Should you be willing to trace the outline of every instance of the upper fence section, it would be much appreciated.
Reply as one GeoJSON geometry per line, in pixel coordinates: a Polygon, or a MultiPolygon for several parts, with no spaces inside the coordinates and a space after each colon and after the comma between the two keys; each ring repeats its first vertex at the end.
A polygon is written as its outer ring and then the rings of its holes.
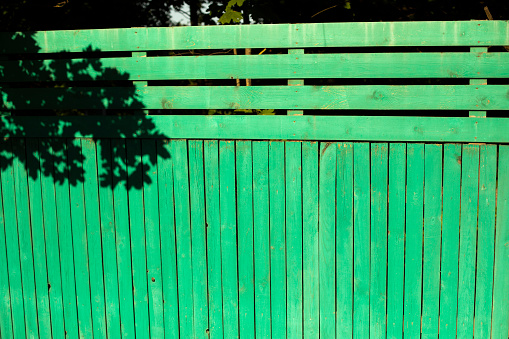
{"type": "Polygon", "coordinates": [[[400,115],[462,116],[487,117],[486,111],[497,111],[490,116],[506,116],[509,106],[509,52],[509,24],[507,20],[446,22],[391,22],[179,27],[0,33],[0,90],[3,111],[32,110],[56,110],[88,115],[87,110],[113,109],[127,112],[153,110],[158,114],[180,114],[179,110],[202,110],[199,114],[212,113],[208,110],[288,110],[289,115],[303,115],[302,110],[386,110],[409,111],[400,115]],[[435,111],[454,110],[466,113],[409,112],[428,110],[435,111]]]}
{"type": "Polygon", "coordinates": [[[26,33],[1,33],[0,38],[0,53],[35,53],[82,52],[89,49],[105,51],[134,51],[249,48],[306,48],[329,47],[367,47],[371,46],[382,47],[410,46],[509,46],[509,21],[464,21],[438,22],[381,22],[259,25],[171,27],[85,30],[53,31],[26,33]],[[24,43],[28,35],[39,48],[35,50],[24,43]]]}

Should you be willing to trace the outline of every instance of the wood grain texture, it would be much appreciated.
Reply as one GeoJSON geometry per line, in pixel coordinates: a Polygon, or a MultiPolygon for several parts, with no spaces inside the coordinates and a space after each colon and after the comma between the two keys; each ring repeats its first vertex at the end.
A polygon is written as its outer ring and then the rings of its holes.
{"type": "Polygon", "coordinates": [[[494,52],[486,53],[478,52],[466,53],[462,52],[426,53],[378,53],[294,54],[304,49],[290,49],[289,54],[237,55],[217,55],[127,58],[67,59],[45,59],[36,62],[49,71],[43,72],[33,67],[34,60],[0,61],[0,68],[9,69],[23,69],[24,72],[5,72],[1,82],[53,81],[84,81],[131,80],[135,81],[154,80],[221,79],[289,79],[289,86],[303,86],[305,81],[295,79],[318,78],[481,78],[505,78],[509,76],[509,54],[494,52]],[[79,72],[68,71],[68,69],[79,69],[79,72]],[[89,64],[94,66],[82,69],[89,64]]]}
{"type": "Polygon", "coordinates": [[[222,26],[172,27],[109,29],[6,33],[0,34],[0,53],[51,53],[63,51],[78,52],[86,50],[117,51],[129,51],[207,49],[253,48],[294,48],[317,47],[414,46],[509,46],[508,21],[492,21],[453,21],[334,23],[222,26]],[[28,48],[27,41],[32,42],[28,48]]]}
{"type": "Polygon", "coordinates": [[[297,110],[301,109],[348,110],[509,110],[508,85],[363,85],[361,86],[188,86],[111,87],[107,88],[96,87],[56,88],[16,88],[8,89],[3,101],[1,110],[79,109],[122,109],[126,110],[139,109],[286,109],[297,110]]]}

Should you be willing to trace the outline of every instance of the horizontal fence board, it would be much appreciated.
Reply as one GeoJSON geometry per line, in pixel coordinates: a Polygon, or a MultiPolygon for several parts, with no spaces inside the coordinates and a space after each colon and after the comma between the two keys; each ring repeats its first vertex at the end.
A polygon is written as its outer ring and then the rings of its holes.
{"type": "Polygon", "coordinates": [[[474,118],[417,117],[350,116],[185,116],[108,117],[46,117],[1,117],[0,137],[85,137],[156,138],[243,139],[332,140],[341,140],[348,141],[363,140],[461,142],[490,142],[509,143],[509,119],[501,118],[478,119],[474,118]]]}
{"type": "Polygon", "coordinates": [[[53,31],[38,32],[6,33],[0,34],[0,53],[41,53],[93,51],[134,51],[180,49],[269,48],[339,47],[364,46],[486,46],[509,45],[509,21],[423,21],[421,22],[382,22],[256,25],[134,28],[114,29],[53,31]]]}
{"type": "Polygon", "coordinates": [[[363,86],[208,86],[165,86],[143,87],[76,88],[58,89],[49,88],[37,89],[4,89],[2,109],[6,110],[17,109],[149,109],[308,109],[393,110],[509,110],[509,85],[448,85],[442,86],[434,85],[391,86],[387,85],[367,85],[363,86]]]}
{"type": "Polygon", "coordinates": [[[1,82],[52,81],[147,80],[225,79],[268,79],[337,78],[492,78],[509,78],[509,53],[454,53],[359,53],[317,54],[227,55],[179,56],[166,57],[73,59],[4,61],[0,61],[0,68],[5,70],[1,82]]]}

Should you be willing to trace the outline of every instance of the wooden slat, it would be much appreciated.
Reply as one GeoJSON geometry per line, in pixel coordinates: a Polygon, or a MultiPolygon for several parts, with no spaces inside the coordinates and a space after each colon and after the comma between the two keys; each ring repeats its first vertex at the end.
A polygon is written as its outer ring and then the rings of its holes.
{"type": "Polygon", "coordinates": [[[320,316],[320,338],[330,338],[335,336],[336,327],[335,320],[336,302],[334,297],[336,293],[335,289],[336,281],[335,271],[336,259],[335,243],[336,235],[336,204],[335,200],[336,188],[336,163],[337,143],[323,142],[320,146],[319,173],[319,195],[318,199],[319,213],[319,231],[318,235],[319,245],[318,251],[319,255],[319,294],[320,316]]]}
{"type": "Polygon", "coordinates": [[[440,282],[440,260],[442,213],[442,145],[432,144],[425,144],[424,196],[424,243],[422,287],[422,336],[429,338],[438,338],[439,330],[439,304],[440,282]]]}
{"type": "Polygon", "coordinates": [[[353,306],[354,311],[353,318],[353,339],[369,338],[370,325],[365,319],[369,319],[370,307],[369,309],[370,289],[370,227],[370,150],[369,143],[355,143],[353,152],[354,158],[354,185],[353,189],[354,193],[354,280],[353,293],[354,297],[353,306]]]}
{"type": "Polygon", "coordinates": [[[67,144],[68,164],[75,164],[74,168],[69,166],[69,185],[70,205],[72,228],[72,242],[74,254],[74,268],[76,288],[76,296],[78,313],[79,331],[80,338],[85,338],[93,332],[92,306],[91,301],[90,270],[89,255],[85,210],[85,206],[83,186],[83,169],[82,140],[78,139],[68,139],[67,144]]]}
{"type": "Polygon", "coordinates": [[[219,187],[219,153],[217,140],[206,140],[204,153],[205,179],[206,216],[207,234],[207,251],[209,307],[209,327],[211,339],[223,339],[223,301],[222,297],[221,240],[220,200],[219,196],[220,192],[219,187]]]}
{"type": "Polygon", "coordinates": [[[172,140],[171,144],[172,148],[174,193],[175,211],[176,244],[177,264],[178,291],[180,336],[183,338],[193,337],[194,320],[193,315],[193,295],[192,272],[192,257],[190,219],[189,192],[188,149],[186,140],[172,140]]]}
{"type": "Polygon", "coordinates": [[[269,200],[270,212],[269,216],[270,226],[270,274],[271,304],[272,338],[286,338],[286,313],[287,309],[286,290],[286,252],[285,235],[286,231],[285,218],[285,163],[284,142],[280,141],[269,141],[269,200]]]}
{"type": "Polygon", "coordinates": [[[387,280],[387,266],[379,263],[387,263],[387,234],[388,228],[387,224],[388,194],[388,145],[385,143],[372,143],[371,148],[371,225],[370,270],[370,338],[386,338],[387,280]]]}
{"type": "Polygon", "coordinates": [[[95,117],[91,119],[80,117],[17,117],[1,119],[4,124],[0,137],[24,137],[26,132],[31,137],[111,137],[112,131],[129,130],[117,136],[123,138],[153,138],[244,139],[258,140],[269,139],[308,140],[338,140],[349,141],[362,140],[449,142],[492,142],[509,143],[509,120],[504,118],[492,118],[486,119],[462,118],[356,116],[255,116],[167,116],[133,117],[95,117]],[[57,125],[55,129],[46,127],[57,125]],[[141,126],[134,130],[133,126],[141,126]]]}
{"type": "Polygon", "coordinates": [[[352,338],[353,332],[353,289],[354,283],[353,268],[353,234],[354,229],[353,210],[353,143],[338,143],[337,154],[336,191],[336,279],[337,316],[336,327],[336,338],[352,338]]]}
{"type": "Polygon", "coordinates": [[[498,169],[497,208],[495,246],[494,279],[493,294],[492,338],[505,338],[509,331],[509,293],[507,293],[509,286],[509,276],[507,268],[509,264],[509,227],[509,178],[507,174],[509,171],[509,146],[505,145],[500,145],[498,155],[498,169]]]}
{"type": "MultiPolygon", "coordinates": [[[[451,52],[449,53],[364,53],[312,54],[224,55],[182,56],[167,57],[70,59],[51,59],[36,61],[0,61],[0,67],[6,70],[1,82],[53,81],[158,80],[217,79],[293,79],[316,78],[477,78],[509,78],[509,55],[505,53],[477,53],[451,52]],[[40,68],[47,70],[41,73],[40,68]]],[[[289,80],[289,86],[304,86],[303,80],[289,80]]],[[[304,51],[298,48],[288,51],[304,51]]]]}
{"type": "Polygon", "coordinates": [[[424,185],[424,144],[407,144],[407,186],[406,227],[405,278],[404,289],[404,338],[416,338],[420,336],[421,330],[422,269],[423,237],[423,213],[424,193],[423,189],[424,185]]]}
{"type": "Polygon", "coordinates": [[[14,337],[12,319],[11,299],[9,288],[9,274],[7,257],[5,225],[4,220],[3,203],[1,195],[1,180],[0,182],[0,292],[2,296],[0,303],[0,306],[3,312],[0,316],[0,334],[9,337],[14,337]]]}
{"type": "Polygon", "coordinates": [[[146,236],[145,231],[142,187],[144,178],[142,174],[142,157],[141,140],[126,140],[126,146],[128,203],[129,211],[129,216],[130,236],[133,298],[134,307],[135,331],[136,337],[149,337],[149,315],[146,254],[146,236]]]}
{"type": "Polygon", "coordinates": [[[146,274],[148,293],[149,327],[151,337],[156,338],[163,338],[165,333],[164,325],[163,292],[161,252],[161,241],[159,217],[158,174],[156,141],[149,139],[143,139],[141,145],[142,163],[144,176],[143,191],[143,205],[145,226],[146,262],[146,274]]]}
{"type": "Polygon", "coordinates": [[[491,338],[492,311],[493,281],[495,234],[495,210],[496,204],[497,164],[497,145],[480,145],[479,185],[478,228],[476,277],[474,338],[491,338]]]}
{"type": "MultiPolygon", "coordinates": [[[[55,336],[65,332],[64,325],[64,320],[62,292],[62,287],[59,252],[60,248],[58,240],[57,221],[56,211],[55,190],[53,179],[49,176],[45,175],[40,175],[41,187],[42,211],[44,223],[44,236],[46,248],[47,276],[47,284],[49,298],[51,319],[51,333],[55,336]]],[[[54,165],[51,161],[47,162],[43,160],[50,157],[51,148],[48,140],[38,139],[39,159],[39,168],[43,169],[46,173],[53,173],[54,169],[54,165]]]]}
{"type": "MultiPolygon", "coordinates": [[[[193,330],[195,338],[208,338],[209,317],[207,303],[207,271],[206,236],[204,186],[204,169],[203,141],[195,140],[189,140],[188,145],[189,171],[191,218],[192,255],[193,285],[193,306],[194,328],[193,330]]],[[[154,248],[158,245],[154,243],[154,248]]]]}
{"type": "Polygon", "coordinates": [[[255,308],[254,273],[254,249],[253,226],[253,163],[252,146],[250,141],[236,141],[236,155],[237,204],[238,245],[239,295],[239,328],[241,337],[255,338],[255,308]]]}
{"type": "Polygon", "coordinates": [[[221,229],[221,248],[222,270],[223,306],[223,315],[224,319],[223,323],[224,333],[226,338],[235,338],[239,336],[238,270],[238,266],[236,210],[235,159],[235,143],[232,141],[220,141],[219,146],[219,164],[220,186],[220,207],[221,229]]]}
{"type": "Polygon", "coordinates": [[[84,139],[82,142],[82,148],[84,179],[83,186],[86,222],[87,238],[88,242],[91,302],[92,310],[93,332],[94,336],[99,337],[106,337],[106,315],[104,285],[104,276],[102,250],[102,237],[100,225],[99,195],[98,191],[97,154],[95,141],[91,139],[84,139]]]}
{"type": "Polygon", "coordinates": [[[440,323],[439,325],[440,337],[456,337],[457,304],[458,276],[459,236],[460,215],[461,177],[462,149],[460,144],[444,144],[443,169],[443,192],[442,241],[440,287],[440,323]]]}
{"type": "Polygon", "coordinates": [[[117,51],[134,51],[180,49],[278,48],[333,47],[368,46],[487,46],[509,45],[508,22],[496,21],[445,21],[423,22],[381,22],[298,24],[224,26],[170,27],[57,31],[14,33],[4,33],[0,35],[0,53],[28,53],[77,52],[86,50],[117,51]]]}
{"type": "Polygon", "coordinates": [[[134,307],[133,284],[132,275],[130,229],[128,207],[129,206],[128,197],[127,149],[125,140],[119,139],[112,139],[111,151],[118,171],[112,178],[112,187],[114,202],[115,231],[117,260],[118,282],[119,280],[118,288],[120,300],[120,310],[121,332],[122,338],[134,338],[135,334],[134,307]]]}
{"type": "Polygon", "coordinates": [[[141,89],[133,87],[85,88],[43,88],[39,89],[23,88],[4,89],[7,96],[3,103],[2,110],[21,109],[31,110],[50,109],[227,109],[294,109],[406,110],[509,110],[509,100],[507,96],[509,85],[486,85],[482,86],[470,85],[367,85],[363,86],[185,86],[152,86],[141,89]]]}
{"type": "Polygon", "coordinates": [[[40,338],[51,338],[51,326],[47,269],[46,259],[46,247],[44,233],[44,224],[42,203],[41,196],[41,189],[40,154],[38,148],[38,139],[27,139],[25,143],[27,156],[26,161],[26,168],[27,172],[31,230],[33,253],[34,253],[33,260],[35,279],[35,284],[38,326],[40,338]]]}
{"type": "Polygon", "coordinates": [[[474,326],[474,305],[475,285],[476,281],[475,277],[476,257],[477,233],[478,201],[479,173],[479,145],[463,145],[462,170],[461,195],[460,237],[459,260],[458,299],[458,309],[457,332],[458,337],[465,338],[472,338],[474,326]]]}
{"type": "Polygon", "coordinates": [[[173,155],[171,149],[171,141],[167,140],[157,140],[157,153],[158,185],[159,213],[161,244],[161,267],[163,295],[165,338],[179,338],[178,290],[177,285],[177,264],[175,222],[173,187],[174,187],[173,176],[173,155]]]}
{"type": "Polygon", "coordinates": [[[270,253],[270,241],[269,200],[269,159],[268,142],[264,141],[255,141],[252,146],[253,148],[253,200],[254,222],[254,260],[255,292],[255,311],[256,337],[261,338],[271,338],[271,296],[270,253]]]}
{"type": "Polygon", "coordinates": [[[287,336],[290,338],[303,338],[303,259],[302,252],[303,254],[302,197],[302,142],[285,142],[285,176],[286,182],[285,186],[286,198],[286,223],[287,269],[286,273],[287,285],[287,336]]]}
{"type": "Polygon", "coordinates": [[[121,335],[120,316],[119,285],[117,266],[116,237],[116,228],[114,208],[113,185],[113,172],[109,169],[113,168],[112,163],[112,151],[110,139],[102,139],[96,141],[97,162],[98,188],[99,199],[101,236],[102,246],[102,259],[104,267],[104,291],[106,319],[106,327],[107,337],[113,339],[120,339],[121,335]]]}
{"type": "Polygon", "coordinates": [[[390,143],[389,148],[389,187],[388,198],[390,202],[388,206],[388,229],[387,276],[387,337],[392,338],[399,339],[403,338],[404,272],[405,238],[405,205],[406,199],[405,195],[406,183],[406,144],[402,143],[390,143]]]}
{"type": "MultiPolygon", "coordinates": [[[[69,169],[66,162],[62,162],[54,163],[54,173],[53,177],[55,194],[56,207],[57,233],[59,238],[61,275],[65,332],[69,338],[78,338],[79,334],[79,323],[77,301],[77,288],[75,275],[74,247],[71,211],[69,169]]],[[[62,139],[60,140],[50,140],[48,147],[50,155],[58,159],[70,159],[68,155],[68,147],[67,140],[62,139]]],[[[47,208],[53,209],[52,205],[47,208]]],[[[87,324],[84,324],[85,328],[87,324]]]]}
{"type": "Polygon", "coordinates": [[[305,339],[319,338],[319,262],[318,215],[318,158],[319,154],[318,147],[318,142],[302,142],[302,184],[303,238],[303,326],[303,333],[305,339]]]}

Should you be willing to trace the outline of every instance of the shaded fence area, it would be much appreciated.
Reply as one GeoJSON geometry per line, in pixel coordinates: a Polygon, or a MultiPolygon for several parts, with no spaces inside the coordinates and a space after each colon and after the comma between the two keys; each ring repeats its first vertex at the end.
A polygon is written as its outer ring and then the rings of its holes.
{"type": "Polygon", "coordinates": [[[5,338],[398,338],[508,338],[509,327],[509,54],[501,47],[509,45],[509,23],[505,21],[349,23],[156,28],[0,33],[0,96],[0,337],[5,338]],[[252,55],[234,55],[232,49],[252,48],[252,55]]]}

